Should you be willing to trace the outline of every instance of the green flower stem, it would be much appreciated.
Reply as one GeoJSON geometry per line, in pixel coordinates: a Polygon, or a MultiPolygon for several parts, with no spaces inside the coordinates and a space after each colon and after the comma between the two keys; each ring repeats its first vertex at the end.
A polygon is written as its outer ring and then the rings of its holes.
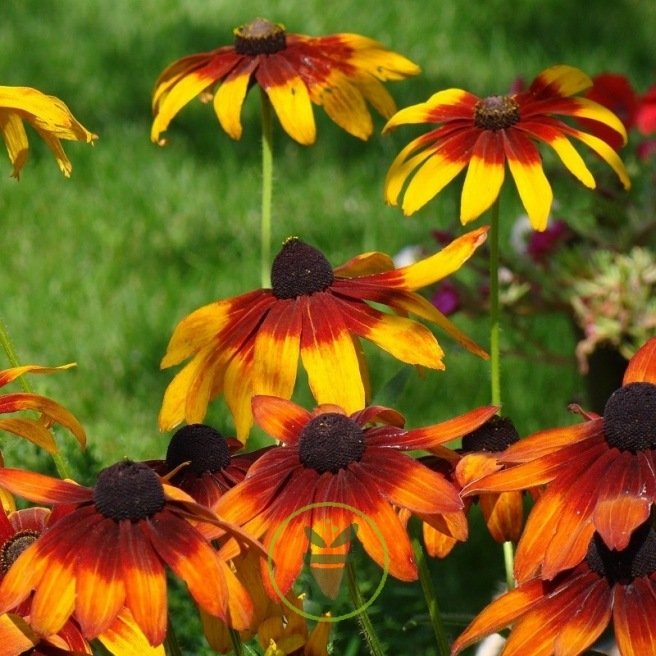
{"type": "Polygon", "coordinates": [[[422,544],[417,536],[412,535],[412,544],[419,571],[419,579],[427,606],[436,641],[439,656],[449,656],[450,650],[438,604],[422,544]]]}
{"type": "Polygon", "coordinates": [[[243,648],[240,635],[235,629],[229,628],[228,630],[232,644],[233,650],[235,656],[243,656],[243,648]]]}
{"type": "Polygon", "coordinates": [[[371,656],[384,656],[384,652],[382,646],[366,610],[362,610],[365,602],[360,592],[354,567],[351,561],[347,560],[346,567],[348,588],[350,593],[351,599],[355,609],[360,609],[361,611],[357,616],[360,627],[364,635],[371,656]]]}
{"type": "Polygon", "coordinates": [[[182,652],[180,647],[171,621],[171,617],[169,616],[167,631],[165,639],[164,644],[165,651],[168,656],[182,656],[182,652]]]}
{"type": "Polygon", "coordinates": [[[270,288],[271,250],[271,229],[273,174],[273,147],[272,124],[272,107],[268,96],[261,88],[262,153],[262,195],[261,218],[261,288],[270,288]]]}
{"type": "Polygon", "coordinates": [[[489,235],[489,254],[490,290],[490,352],[491,374],[491,404],[501,407],[501,387],[500,354],[499,342],[500,338],[500,313],[499,290],[499,201],[497,197],[491,209],[491,221],[489,235]]]}
{"type": "Polygon", "coordinates": [[[505,568],[507,589],[510,591],[515,587],[514,572],[514,547],[512,541],[507,541],[503,543],[504,564],[505,568]]]}
{"type": "MultiPolygon", "coordinates": [[[[12,368],[19,367],[20,364],[7,329],[3,321],[0,318],[0,342],[7,356],[9,362],[12,368]]],[[[63,479],[71,479],[72,477],[69,467],[62,455],[56,451],[52,456],[59,475],[63,479]]],[[[23,374],[19,379],[24,391],[29,394],[33,394],[33,390],[29,382],[23,374]]]]}

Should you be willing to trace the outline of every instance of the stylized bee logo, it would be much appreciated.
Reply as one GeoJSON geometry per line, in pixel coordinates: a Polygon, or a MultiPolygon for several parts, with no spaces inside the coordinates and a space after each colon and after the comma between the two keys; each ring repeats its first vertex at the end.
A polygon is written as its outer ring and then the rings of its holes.
{"type": "Polygon", "coordinates": [[[309,540],[310,547],[305,557],[305,564],[308,565],[315,581],[323,594],[332,600],[336,599],[340,589],[345,565],[347,560],[351,542],[357,536],[358,524],[351,524],[338,533],[339,528],[329,522],[323,524],[316,527],[321,533],[311,527],[305,527],[305,533],[309,540]]]}

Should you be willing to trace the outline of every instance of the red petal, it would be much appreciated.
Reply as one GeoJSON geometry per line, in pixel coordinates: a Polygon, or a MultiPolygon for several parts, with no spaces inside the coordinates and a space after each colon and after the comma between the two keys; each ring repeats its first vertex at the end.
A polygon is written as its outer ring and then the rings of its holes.
{"type": "Polygon", "coordinates": [[[304,427],[311,419],[310,413],[293,402],[273,396],[259,395],[252,398],[253,415],[256,423],[271,436],[288,444],[292,444],[297,442],[304,427]]]}
{"type": "Polygon", "coordinates": [[[656,591],[654,582],[650,579],[644,577],[634,579],[633,584],[627,586],[619,585],[615,586],[615,598],[613,615],[615,634],[619,649],[622,656],[645,656],[649,654],[656,654],[656,624],[653,620],[656,616],[656,591]]]}

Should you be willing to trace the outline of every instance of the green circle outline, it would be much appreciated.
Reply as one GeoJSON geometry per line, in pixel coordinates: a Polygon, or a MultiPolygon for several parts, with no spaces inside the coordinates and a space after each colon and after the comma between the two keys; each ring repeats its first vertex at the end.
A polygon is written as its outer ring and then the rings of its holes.
{"type": "Polygon", "coordinates": [[[360,615],[372,604],[381,593],[388,576],[388,571],[390,559],[389,550],[382,532],[377,523],[358,508],[339,502],[324,501],[308,504],[298,509],[292,513],[281,523],[273,534],[271,543],[267,552],[267,572],[271,583],[277,595],[286,606],[296,613],[309,620],[334,623],[360,615]],[[383,548],[384,556],[384,565],[381,580],[369,599],[360,607],[343,615],[335,616],[317,616],[296,607],[286,597],[279,588],[273,573],[273,563],[272,552],[282,532],[295,517],[309,510],[324,507],[342,508],[353,512],[368,523],[378,538],[383,548]]]}

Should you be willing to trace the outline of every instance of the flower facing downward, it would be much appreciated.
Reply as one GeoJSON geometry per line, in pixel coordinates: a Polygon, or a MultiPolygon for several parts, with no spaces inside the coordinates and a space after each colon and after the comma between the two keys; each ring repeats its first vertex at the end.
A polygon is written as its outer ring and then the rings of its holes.
{"type": "Polygon", "coordinates": [[[399,80],[419,73],[421,69],[407,59],[386,49],[379,42],[354,34],[337,34],[320,38],[287,33],[282,25],[258,18],[234,30],[234,44],[205,53],[188,56],[176,61],[164,70],[156,82],[153,100],[154,119],[151,132],[152,141],[162,143],[161,135],[179,110],[196,96],[213,93],[214,110],[223,129],[234,139],[240,139],[242,131],[240,116],[245,97],[252,84],[258,84],[270,101],[285,131],[300,144],[309,145],[315,141],[316,133],[312,104],[323,106],[329,117],[350,134],[365,140],[372,134],[373,126],[367,103],[371,104],[383,117],[389,118],[396,109],[394,101],[381,82],[388,80],[399,80]]]}
{"type": "Polygon", "coordinates": [[[508,468],[479,479],[463,489],[463,495],[521,490],[548,484],[530,513],[516,553],[515,574],[520,584],[537,575],[550,580],[563,570],[576,566],[583,560],[591,537],[595,531],[610,549],[620,551],[626,548],[634,531],[649,518],[656,496],[656,338],[652,338],[638,350],[629,363],[621,387],[610,396],[602,416],[580,411],[588,421],[575,426],[541,431],[510,446],[497,459],[508,468]]]}
{"type": "MultiPolygon", "coordinates": [[[[349,415],[339,406],[325,404],[310,412],[287,400],[269,396],[257,396],[252,400],[256,422],[265,432],[284,443],[264,454],[253,464],[244,480],[221,497],[214,509],[228,520],[243,526],[245,531],[257,537],[264,535],[264,544],[275,565],[274,580],[281,594],[286,594],[301,570],[306,553],[315,554],[315,544],[308,536],[326,536],[325,527],[329,525],[334,536],[354,534],[372,559],[396,578],[407,581],[417,579],[417,570],[409,538],[394,508],[405,508],[429,521],[441,522],[441,513],[462,513],[462,502],[455,487],[440,474],[427,468],[403,451],[432,448],[470,431],[494,414],[495,407],[485,407],[436,425],[410,430],[403,429],[404,418],[392,409],[374,405],[349,415]],[[286,526],[281,538],[280,525],[286,526]],[[313,504],[318,507],[302,510],[313,504]]],[[[263,560],[264,587],[272,598],[276,595],[263,560]]],[[[464,528],[458,539],[466,538],[466,521],[462,515],[459,526],[464,528]]],[[[232,557],[231,540],[223,548],[225,558],[232,557]]],[[[348,554],[350,539],[343,547],[348,554]]]]}
{"type": "Polygon", "coordinates": [[[317,403],[336,403],[352,413],[365,405],[366,364],[357,337],[365,337],[403,362],[443,370],[442,350],[431,332],[421,324],[406,317],[382,312],[368,303],[386,305],[399,314],[411,313],[438,325],[472,352],[485,356],[484,352],[466,337],[429,302],[414,291],[450,274],[459,268],[485,239],[487,228],[464,234],[437,254],[396,270],[389,257],[381,253],[364,253],[334,270],[321,252],[296,238],[287,241],[274,261],[271,274],[272,289],[261,289],[202,307],[181,321],[174,332],[160,366],[169,367],[191,357],[191,361],[176,376],[166,390],[159,418],[160,429],[167,430],[182,422],[195,423],[203,421],[209,400],[223,392],[234,417],[238,438],[245,439],[252,424],[251,398],[255,393],[291,398],[294,389],[299,357],[308,375],[309,385],[317,403]]]}
{"type": "Polygon", "coordinates": [[[122,461],[102,471],[94,488],[15,469],[0,469],[0,484],[14,493],[40,503],[70,504],[73,509],[45,529],[42,535],[19,555],[0,584],[0,613],[15,609],[33,593],[29,622],[37,633],[45,635],[57,633],[73,613],[86,637],[93,638],[110,628],[125,605],[152,646],[160,644],[165,637],[167,618],[166,578],[164,565],[168,565],[187,585],[193,598],[209,614],[220,617],[238,629],[248,626],[252,609],[251,600],[228,566],[188,520],[213,524],[242,542],[250,540],[240,530],[220,520],[181,491],[162,483],[154,471],[142,464],[122,461]]]}
{"type": "Polygon", "coordinates": [[[76,120],[68,108],[59,98],[46,95],[35,89],[27,87],[0,86],[0,129],[13,167],[12,176],[18,178],[28,158],[28,141],[23,122],[27,121],[38,133],[53,153],[63,174],[69,178],[73,167],[60,144],[60,139],[93,142],[98,136],[90,132],[76,120]]]}
{"type": "Polygon", "coordinates": [[[656,631],[653,626],[656,615],[656,531],[647,523],[635,531],[625,549],[611,550],[596,533],[586,545],[583,560],[578,566],[563,573],[550,582],[534,578],[495,600],[480,613],[454,643],[452,651],[454,655],[483,637],[509,625],[513,627],[501,656],[581,654],[598,639],[611,622],[619,651],[624,656],[640,656],[656,653],[656,631]]]}
{"type": "Polygon", "coordinates": [[[616,131],[624,144],[627,137],[624,125],[610,110],[586,98],[574,95],[593,85],[583,72],[568,66],[560,65],[541,71],[527,91],[510,95],[481,98],[460,89],[450,89],[436,93],[426,102],[403,109],[393,116],[384,128],[385,133],[402,124],[435,123],[438,127],[410,142],[399,154],[390,167],[385,182],[385,198],[389,204],[396,205],[405,183],[411,177],[403,194],[402,210],[407,215],[414,213],[436,195],[467,166],[461,197],[461,222],[465,224],[475,219],[491,206],[498,196],[504,179],[506,161],[514,179],[521,200],[535,230],[545,230],[553,196],[552,190],[543,170],[541,157],[534,142],[542,142],[552,147],[567,169],[587,187],[595,188],[594,178],[569,138],[575,138],[591,149],[612,167],[627,189],[630,185],[625,167],[616,153],[604,140],[580,130],[556,117],[561,116],[590,119],[616,131]]]}
{"type": "MultiPolygon", "coordinates": [[[[43,448],[51,454],[57,453],[57,446],[50,429],[53,424],[59,424],[71,431],[83,448],[86,441],[85,431],[79,422],[69,411],[59,404],[43,396],[24,392],[19,393],[0,394],[0,414],[11,413],[22,411],[36,411],[40,415],[36,418],[20,417],[0,418],[0,430],[9,432],[24,438],[43,448]]],[[[43,367],[35,365],[29,365],[17,367],[0,371],[0,388],[10,383],[26,373],[49,373],[70,368],[73,364],[57,367],[43,367]]]]}
{"type": "Polygon", "coordinates": [[[184,426],[174,433],[168,446],[165,460],[145,462],[161,476],[190,495],[195,501],[206,507],[213,506],[221,495],[243,479],[251,464],[258,456],[259,452],[239,453],[243,446],[237,439],[225,438],[218,430],[203,424],[193,424],[184,426]]]}

